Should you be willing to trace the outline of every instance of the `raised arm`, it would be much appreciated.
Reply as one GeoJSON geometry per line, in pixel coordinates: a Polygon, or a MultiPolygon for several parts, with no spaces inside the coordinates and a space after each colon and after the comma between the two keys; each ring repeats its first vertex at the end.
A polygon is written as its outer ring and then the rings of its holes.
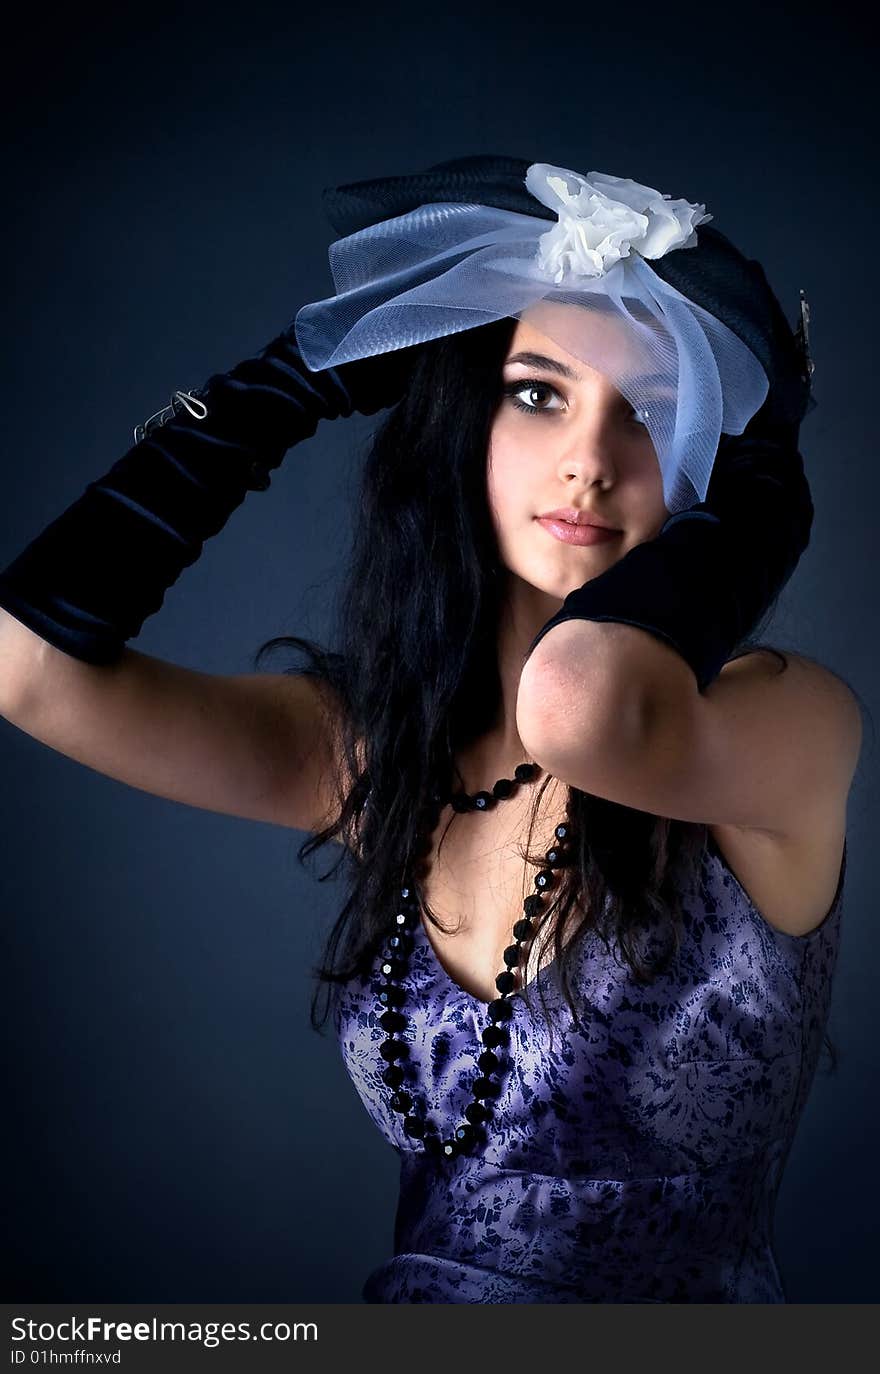
{"type": "Polygon", "coordinates": [[[118,661],[101,667],[77,659],[51,646],[0,608],[0,714],[23,732],[82,764],[143,791],[198,808],[308,831],[323,828],[334,806],[337,773],[339,708],[326,685],[304,674],[248,674],[228,676],[197,672],[126,647],[118,661]]]}
{"type": "Polygon", "coordinates": [[[0,572],[0,710],[10,722],[61,753],[131,785],[194,806],[310,830],[323,822],[331,802],[335,766],[332,739],[339,713],[327,690],[305,675],[208,675],[162,661],[126,647],[186,567],[198,560],[205,540],[219,532],[250,490],[265,491],[288,449],[313,434],[321,418],[373,413],[401,399],[412,358],[395,354],[310,373],[290,328],[226,374],[215,374],[197,392],[177,392],[173,404],[138,429],[135,445],[0,572]]]}
{"type": "Polygon", "coordinates": [[[350,416],[355,409],[370,414],[398,400],[405,389],[407,362],[397,353],[311,374],[290,331],[284,331],[258,354],[236,365],[229,373],[212,375],[198,392],[176,392],[174,403],[138,429],[140,438],[102,477],[89,483],[81,496],[33,540],[0,574],[0,606],[50,644],[84,661],[103,666],[119,658],[125,642],[139,633],[146,618],[160,609],[167,591],[201,554],[205,540],[217,534],[251,490],[265,491],[288,449],[314,434],[320,419],[350,416]]]}

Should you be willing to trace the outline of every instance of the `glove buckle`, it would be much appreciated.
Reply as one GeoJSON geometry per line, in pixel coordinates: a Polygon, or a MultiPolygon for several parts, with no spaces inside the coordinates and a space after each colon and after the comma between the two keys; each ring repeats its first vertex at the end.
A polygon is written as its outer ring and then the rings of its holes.
{"type": "Polygon", "coordinates": [[[154,430],[163,425],[184,409],[197,420],[204,420],[208,413],[207,407],[195,391],[176,390],[173,395],[169,404],[149,417],[142,425],[134,426],[134,443],[139,443],[154,430]]]}
{"type": "Polygon", "coordinates": [[[799,288],[800,306],[800,319],[795,333],[804,368],[802,380],[811,387],[815,366],[809,347],[809,329],[810,307],[803,288],[799,288]]]}

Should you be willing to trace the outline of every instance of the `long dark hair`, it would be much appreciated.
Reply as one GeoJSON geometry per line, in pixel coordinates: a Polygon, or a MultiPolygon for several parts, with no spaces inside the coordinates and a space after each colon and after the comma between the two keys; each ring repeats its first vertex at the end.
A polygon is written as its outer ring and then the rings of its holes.
{"type": "MultiPolygon", "coordinates": [[[[279,635],[257,650],[253,666],[282,644],[308,655],[306,673],[327,683],[341,709],[331,723],[351,786],[338,779],[338,815],[299,846],[300,862],[332,838],[342,837],[339,863],[353,862],[352,890],[325,944],[311,1009],[312,1026],[320,1030],[330,1009],[333,985],[367,972],[391,924],[403,876],[411,873],[432,794],[462,782],[455,763],[456,753],[491,729],[502,701],[496,647],[504,574],[486,496],[486,457],[491,421],[501,397],[502,366],[517,321],[510,318],[418,346],[408,391],[378,425],[367,451],[356,506],[358,517],[337,608],[337,651],[331,652],[302,637],[279,635]],[[316,1014],[321,988],[327,993],[322,1016],[316,1014]]],[[[658,817],[568,787],[568,808],[576,838],[573,852],[540,916],[541,960],[550,943],[565,997],[576,1019],[570,978],[579,945],[592,927],[609,949],[613,937],[638,982],[650,982],[674,957],[681,943],[680,867],[693,874],[705,846],[707,827],[658,817]],[[650,928],[668,937],[651,963],[646,961],[641,941],[650,928]]],[[[537,792],[522,857],[537,868],[547,866],[543,853],[531,853],[532,835],[549,774],[537,792]]],[[[756,649],[757,626],[732,657],[756,649]]],[[[547,1014],[541,979],[532,979],[523,990],[527,999],[535,982],[547,1014]]],[[[426,905],[425,916],[444,931],[441,920],[426,905]]]]}

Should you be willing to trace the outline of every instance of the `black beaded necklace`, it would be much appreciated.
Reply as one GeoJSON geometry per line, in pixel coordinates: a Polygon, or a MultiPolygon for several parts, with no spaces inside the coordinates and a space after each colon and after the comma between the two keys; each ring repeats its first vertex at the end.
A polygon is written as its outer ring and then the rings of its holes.
{"type": "MultiPolygon", "coordinates": [[[[545,853],[546,866],[533,879],[537,892],[524,898],[523,915],[513,926],[514,942],[504,950],[505,969],[494,981],[500,995],[486,1006],[490,1024],[482,1032],[483,1049],[476,1061],[482,1073],[472,1084],[473,1101],[464,1109],[466,1120],[457,1125],[446,1138],[428,1118],[424,1106],[417,1106],[413,1092],[404,1087],[406,1075],[399,1061],[407,1058],[410,1048],[405,1040],[395,1038],[395,1033],[405,1030],[409,1021],[403,1009],[407,996],[404,984],[414,943],[413,932],[421,919],[421,903],[417,883],[410,877],[401,888],[394,926],[379,968],[385,980],[377,991],[382,1012],[378,1019],[388,1034],[378,1051],[387,1064],[381,1078],[392,1091],[390,1106],[404,1117],[403,1125],[407,1136],[422,1141],[425,1152],[448,1160],[474,1151],[486,1143],[485,1124],[492,1114],[487,1102],[501,1094],[500,1078],[506,1066],[496,1050],[509,1049],[509,1032],[504,1024],[514,1015],[510,996],[520,984],[517,970],[522,942],[530,941],[535,931],[534,921],[543,908],[543,895],[555,882],[553,871],[569,863],[570,819],[554,828],[556,843],[545,853]]],[[[517,766],[513,779],[498,779],[491,792],[432,795],[428,826],[416,853],[419,858],[430,852],[432,835],[444,805],[449,801],[456,812],[485,811],[512,794],[518,784],[532,782],[541,770],[537,764],[525,762],[517,766]]]]}

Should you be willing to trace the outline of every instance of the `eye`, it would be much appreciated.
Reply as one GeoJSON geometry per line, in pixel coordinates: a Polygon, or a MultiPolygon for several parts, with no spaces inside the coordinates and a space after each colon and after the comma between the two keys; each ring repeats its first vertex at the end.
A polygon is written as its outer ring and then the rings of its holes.
{"type": "MultiPolygon", "coordinates": [[[[562,401],[561,393],[552,385],[539,379],[523,379],[504,384],[503,393],[519,411],[532,416],[540,415],[544,413],[558,413],[561,408],[524,402],[519,399],[522,393],[546,393],[562,401]]],[[[626,402],[625,419],[639,428],[643,433],[647,433],[647,409],[643,407],[635,409],[626,402]]]]}
{"type": "Polygon", "coordinates": [[[503,391],[504,396],[510,399],[513,405],[522,412],[531,415],[539,415],[549,410],[550,406],[525,403],[517,398],[524,392],[545,392],[561,400],[560,394],[555,387],[543,381],[535,379],[525,379],[505,384],[503,391]]]}

